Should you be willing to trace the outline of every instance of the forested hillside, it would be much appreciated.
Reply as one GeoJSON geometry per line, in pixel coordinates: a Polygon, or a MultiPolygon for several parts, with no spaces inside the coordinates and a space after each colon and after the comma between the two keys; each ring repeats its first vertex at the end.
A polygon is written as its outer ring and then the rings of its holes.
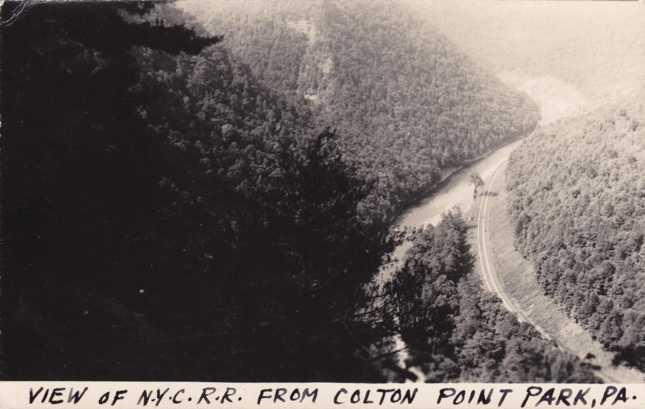
{"type": "Polygon", "coordinates": [[[435,184],[443,170],[459,165],[503,143],[526,134],[534,127],[538,119],[537,108],[525,96],[506,87],[490,74],[480,69],[441,35],[414,18],[395,1],[305,1],[273,0],[248,2],[220,1],[210,7],[202,4],[198,11],[213,32],[224,28],[225,37],[223,44],[245,63],[264,84],[286,96],[297,105],[308,105],[322,122],[332,124],[342,133],[341,144],[346,157],[358,166],[360,173],[374,182],[375,188],[369,198],[361,203],[367,217],[392,218],[401,207],[435,184]]]}
{"type": "Polygon", "coordinates": [[[645,133],[643,125],[645,118],[641,94],[632,97],[624,103],[553,125],[527,141],[512,155],[508,170],[508,187],[512,197],[511,214],[515,229],[517,248],[535,263],[539,281],[547,294],[555,297],[568,313],[587,328],[607,347],[619,353],[618,357],[645,369],[645,245],[645,176],[645,133]]]}
{"type": "MultiPolygon", "coordinates": [[[[380,295],[369,284],[394,243],[389,224],[404,203],[434,184],[442,172],[532,129],[538,117],[533,105],[480,70],[441,37],[397,11],[382,9],[383,3],[330,2],[284,3],[274,11],[265,8],[268,2],[249,3],[247,24],[234,20],[239,11],[210,22],[208,35],[189,17],[170,6],[119,2],[38,3],[3,32],[2,234],[7,275],[3,277],[3,330],[8,376],[13,379],[81,379],[279,381],[381,381],[385,367],[396,373],[390,335],[398,330],[390,315],[368,309],[380,295]]],[[[437,230],[436,242],[458,244],[461,229],[437,230]]],[[[456,255],[444,250],[435,260],[449,264],[467,255],[460,246],[456,255]]],[[[440,337],[431,321],[422,333],[440,337]]],[[[544,376],[531,371],[521,380],[544,376]]]]}
{"type": "Polygon", "coordinates": [[[301,380],[380,380],[380,376],[358,349],[359,342],[369,345],[358,323],[348,332],[356,306],[364,301],[363,286],[377,269],[387,245],[388,226],[364,223],[356,207],[369,193],[369,185],[343,160],[334,131],[315,126],[307,114],[289,106],[284,98],[269,91],[213,37],[205,39],[183,25],[186,17],[168,8],[150,15],[150,4],[102,3],[36,4],[19,22],[5,30],[3,82],[4,131],[3,146],[3,214],[8,276],[3,277],[4,329],[10,378],[19,379],[301,380]]]}
{"type": "Polygon", "coordinates": [[[418,234],[402,268],[398,271],[388,289],[393,301],[394,311],[403,338],[410,349],[410,364],[421,367],[429,382],[594,382],[595,379],[588,366],[569,354],[559,350],[555,344],[542,338],[534,328],[526,323],[519,323],[513,315],[505,309],[499,299],[483,291],[480,279],[472,271],[474,261],[466,238],[467,226],[460,213],[455,211],[445,215],[436,227],[429,226],[418,234]]]}

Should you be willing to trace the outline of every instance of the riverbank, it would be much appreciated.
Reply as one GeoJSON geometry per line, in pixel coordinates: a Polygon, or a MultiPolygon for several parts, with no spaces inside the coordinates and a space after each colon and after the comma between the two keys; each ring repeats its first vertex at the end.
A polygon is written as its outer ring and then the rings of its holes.
{"type": "MultiPolygon", "coordinates": [[[[472,173],[478,173],[482,178],[486,179],[490,177],[501,161],[505,161],[513,150],[521,143],[522,138],[499,148],[473,160],[459,168],[447,173],[425,198],[420,200],[401,215],[395,225],[398,229],[411,228],[422,228],[430,224],[437,224],[444,213],[456,207],[460,208],[465,213],[474,203],[471,184],[469,178],[472,173]]],[[[376,282],[380,285],[390,280],[395,271],[402,265],[407,251],[412,245],[410,241],[405,241],[395,249],[389,260],[382,265],[376,277],[376,282]]],[[[398,337],[394,337],[394,350],[403,350],[397,354],[399,367],[407,369],[417,377],[417,382],[425,381],[425,375],[416,368],[406,368],[407,353],[403,341],[398,337]]]]}
{"type": "Polygon", "coordinates": [[[507,157],[521,142],[524,138],[521,138],[490,151],[466,162],[462,166],[446,170],[441,179],[431,188],[419,196],[418,200],[412,200],[406,210],[402,212],[394,225],[401,227],[420,227],[429,224],[436,224],[440,219],[441,215],[455,206],[459,206],[465,212],[472,204],[472,188],[468,179],[471,173],[478,173],[483,177],[490,175],[494,169],[495,164],[502,158],[507,157]]]}

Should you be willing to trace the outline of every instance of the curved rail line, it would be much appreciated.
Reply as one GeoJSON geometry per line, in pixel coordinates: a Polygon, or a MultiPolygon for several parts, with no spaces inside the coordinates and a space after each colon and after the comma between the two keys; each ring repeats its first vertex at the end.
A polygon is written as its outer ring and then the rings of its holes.
{"type": "MultiPolygon", "coordinates": [[[[489,231],[489,197],[487,189],[479,200],[477,216],[477,236],[478,256],[480,267],[482,280],[486,289],[496,294],[500,299],[507,310],[516,315],[519,321],[528,323],[534,327],[544,338],[555,343],[560,350],[576,355],[576,353],[562,343],[554,336],[549,333],[531,319],[526,311],[521,308],[506,292],[502,281],[498,275],[492,262],[487,243],[487,231],[489,231]]],[[[595,375],[606,382],[615,383],[621,382],[601,369],[595,370],[595,375]]],[[[490,177],[487,185],[491,186],[499,174],[499,171],[507,161],[507,158],[498,164],[490,177]]]]}

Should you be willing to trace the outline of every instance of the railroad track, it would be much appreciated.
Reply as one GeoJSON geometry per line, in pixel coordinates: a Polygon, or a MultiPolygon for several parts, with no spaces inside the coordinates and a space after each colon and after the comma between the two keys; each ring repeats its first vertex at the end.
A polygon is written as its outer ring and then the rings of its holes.
{"type": "MultiPolygon", "coordinates": [[[[497,295],[503,303],[504,307],[516,316],[519,321],[528,323],[534,327],[544,338],[552,342],[561,350],[577,356],[579,355],[575,352],[567,347],[554,336],[550,334],[530,318],[527,312],[520,307],[505,291],[503,282],[499,277],[492,262],[487,243],[487,231],[489,231],[488,223],[490,219],[489,214],[490,196],[486,190],[479,201],[477,216],[477,236],[478,256],[480,267],[482,281],[487,290],[497,295]]],[[[620,380],[602,370],[602,368],[595,371],[595,375],[604,381],[610,383],[620,383],[620,380]]],[[[500,173],[499,171],[507,161],[507,158],[498,164],[491,175],[488,182],[488,186],[492,186],[494,182],[500,173]]]]}

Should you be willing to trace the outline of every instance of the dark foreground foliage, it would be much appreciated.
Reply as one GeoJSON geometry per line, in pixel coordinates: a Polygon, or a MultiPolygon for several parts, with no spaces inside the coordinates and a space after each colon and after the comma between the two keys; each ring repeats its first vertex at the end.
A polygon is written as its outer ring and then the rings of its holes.
{"type": "MultiPolygon", "coordinates": [[[[459,164],[533,127],[535,114],[523,97],[497,85],[483,90],[485,82],[467,80],[475,71],[464,56],[452,56],[444,40],[437,40],[437,67],[422,58],[405,72],[391,64],[386,72],[368,72],[368,80],[380,84],[371,94],[354,75],[363,65],[351,59],[364,48],[344,49],[339,44],[364,44],[370,30],[381,41],[394,34],[375,23],[379,16],[357,14],[357,19],[369,21],[360,37],[329,37],[326,44],[338,48],[339,77],[334,82],[339,97],[306,107],[272,82],[255,80],[255,67],[242,64],[214,36],[207,36],[176,9],[142,3],[73,2],[65,4],[38,3],[4,31],[3,60],[2,212],[5,265],[3,279],[3,329],[8,375],[14,379],[72,379],[298,381],[381,381],[381,368],[393,364],[387,350],[392,324],[362,313],[373,293],[366,288],[392,244],[388,225],[407,196],[435,182],[440,169],[459,164]],[[438,90],[420,101],[396,96],[396,88],[416,96],[418,84],[406,82],[420,69],[438,90]],[[454,71],[461,79],[447,88],[440,84],[454,71]],[[377,82],[378,78],[399,77],[398,82],[377,82]],[[373,122],[361,123],[356,118],[381,118],[373,122]],[[461,109],[459,101],[476,101],[461,109]]],[[[340,30],[348,26],[346,13],[331,7],[322,23],[340,30]]],[[[462,246],[441,255],[441,262],[466,268],[462,246]]],[[[369,51],[389,61],[402,59],[387,53],[401,43],[385,44],[369,51]]],[[[454,232],[445,229],[447,243],[459,244],[454,232]]]]}
{"type": "Polygon", "coordinates": [[[645,238],[645,139],[642,123],[645,119],[642,107],[637,101],[642,101],[642,94],[618,106],[613,106],[554,125],[528,141],[513,154],[508,169],[508,185],[511,195],[511,214],[515,229],[516,246],[526,256],[535,262],[539,282],[547,294],[554,297],[568,313],[588,329],[605,347],[618,352],[618,357],[643,369],[645,353],[645,238]]]}
{"type": "Polygon", "coordinates": [[[479,382],[590,382],[596,381],[588,366],[570,355],[559,350],[555,344],[543,338],[530,324],[518,322],[514,316],[504,308],[500,300],[482,290],[481,281],[472,271],[473,260],[466,237],[467,226],[458,210],[445,215],[439,226],[427,228],[420,233],[409,251],[404,265],[389,287],[403,338],[411,350],[408,364],[421,367],[429,382],[447,382],[456,381],[479,382]]]}
{"type": "Polygon", "coordinates": [[[62,5],[40,4],[5,32],[4,108],[4,159],[3,214],[8,256],[3,295],[9,375],[13,378],[303,380],[379,379],[363,365],[342,322],[361,299],[361,289],[377,268],[386,244],[387,228],[360,223],[356,208],[369,188],[342,159],[334,132],[309,126],[307,118],[255,82],[245,67],[234,62],[214,38],[202,38],[184,26],[173,25],[185,18],[170,10],[156,11],[155,18],[144,17],[150,6],[75,3],[62,5]]]}

